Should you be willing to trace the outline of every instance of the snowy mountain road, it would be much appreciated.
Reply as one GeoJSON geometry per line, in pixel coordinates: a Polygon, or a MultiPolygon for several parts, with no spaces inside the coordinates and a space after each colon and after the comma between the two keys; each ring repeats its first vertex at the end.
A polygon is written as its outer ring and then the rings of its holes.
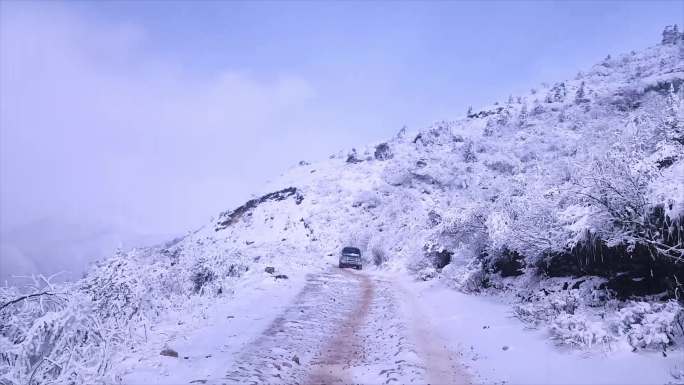
{"type": "Polygon", "coordinates": [[[305,286],[290,306],[275,319],[262,335],[242,351],[221,383],[283,383],[328,384],[358,383],[371,384],[413,383],[467,383],[466,377],[445,348],[437,343],[426,321],[420,318],[417,301],[390,280],[371,273],[332,269],[323,273],[309,275],[305,286]]]}

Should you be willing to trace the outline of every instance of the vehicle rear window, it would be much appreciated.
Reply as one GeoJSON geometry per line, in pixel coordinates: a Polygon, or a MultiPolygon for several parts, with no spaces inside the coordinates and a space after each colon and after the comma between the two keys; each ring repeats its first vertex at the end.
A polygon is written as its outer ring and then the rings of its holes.
{"type": "Polygon", "coordinates": [[[344,247],[342,251],[342,253],[347,254],[361,254],[359,249],[354,247],[344,247]]]}

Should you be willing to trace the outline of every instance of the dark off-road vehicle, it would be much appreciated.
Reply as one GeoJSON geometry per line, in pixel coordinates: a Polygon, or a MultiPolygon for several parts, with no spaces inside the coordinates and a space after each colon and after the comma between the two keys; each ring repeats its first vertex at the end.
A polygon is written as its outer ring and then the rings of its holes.
{"type": "Polygon", "coordinates": [[[358,248],[354,247],[344,247],[341,252],[339,263],[339,268],[352,267],[360,271],[362,267],[361,256],[361,252],[358,248]]]}

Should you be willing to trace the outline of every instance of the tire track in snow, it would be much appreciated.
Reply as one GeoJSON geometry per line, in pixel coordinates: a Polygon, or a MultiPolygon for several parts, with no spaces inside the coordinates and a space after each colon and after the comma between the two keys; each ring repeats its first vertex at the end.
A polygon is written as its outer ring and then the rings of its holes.
{"type": "Polygon", "coordinates": [[[358,331],[365,322],[373,297],[373,286],[368,276],[353,273],[349,271],[343,270],[343,274],[359,281],[361,288],[360,299],[347,298],[353,302],[358,302],[343,323],[339,325],[335,334],[312,364],[311,373],[306,383],[315,384],[352,383],[348,371],[352,363],[363,359],[360,355],[363,351],[362,341],[359,337],[358,331]]]}
{"type": "Polygon", "coordinates": [[[425,330],[426,324],[406,312],[418,310],[412,303],[413,299],[404,298],[408,293],[399,289],[392,281],[364,272],[332,269],[327,272],[308,276],[306,285],[287,309],[252,343],[238,356],[223,379],[210,383],[225,384],[256,384],[271,383],[294,384],[344,384],[348,383],[383,384],[435,383],[463,379],[452,372],[456,369],[447,351],[436,344],[434,335],[425,330]]]}
{"type": "Polygon", "coordinates": [[[354,299],[360,295],[360,286],[358,281],[345,276],[336,271],[326,273],[310,275],[305,286],[285,312],[275,319],[262,335],[249,346],[235,361],[222,382],[238,384],[253,383],[253,384],[274,383],[300,384],[307,376],[312,362],[332,336],[353,310],[354,299]]]}

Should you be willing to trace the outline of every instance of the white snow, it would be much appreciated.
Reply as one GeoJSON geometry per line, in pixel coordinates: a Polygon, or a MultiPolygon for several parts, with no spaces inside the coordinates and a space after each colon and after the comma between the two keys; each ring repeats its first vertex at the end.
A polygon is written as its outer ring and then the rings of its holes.
{"type": "Polygon", "coordinates": [[[305,274],[290,275],[288,280],[276,280],[270,275],[259,272],[245,279],[236,290],[240,294],[229,300],[217,301],[202,312],[202,317],[198,319],[197,314],[185,312],[169,313],[148,332],[149,342],[146,346],[131,354],[125,354],[114,364],[120,372],[123,383],[132,384],[179,384],[197,380],[214,379],[223,377],[238,354],[250,343],[263,333],[278,315],[288,306],[306,283],[305,274]],[[165,347],[169,347],[178,352],[179,358],[162,356],[158,353],[165,347]]]}
{"type": "MultiPolygon", "coordinates": [[[[592,233],[612,245],[650,241],[628,226],[618,226],[610,211],[630,214],[627,223],[637,223],[662,204],[671,221],[668,235],[682,230],[675,218],[684,212],[682,145],[671,138],[680,127],[665,126],[677,120],[666,111],[681,111],[683,89],[663,93],[664,82],[684,79],[680,45],[658,46],[605,60],[583,75],[486,108],[472,116],[436,124],[413,134],[402,133],[384,143],[388,153],[376,159],[374,144],[348,152],[355,160],[348,163],[343,151],[320,163],[301,163],[270,184],[247,205],[227,211],[198,230],[159,247],[118,252],[73,284],[35,286],[58,294],[45,303],[41,297],[20,302],[0,315],[0,381],[23,382],[30,376],[46,381],[55,380],[53,367],[65,366],[59,382],[78,382],[175,383],[221,377],[236,357],[272,363],[277,358],[263,356],[252,343],[282,314],[299,323],[306,321],[290,305],[300,300],[315,308],[316,297],[297,298],[307,273],[318,273],[334,263],[342,246],[360,247],[367,265],[380,264],[389,269],[374,278],[398,281],[408,294],[417,296],[415,307],[403,307],[404,318],[432,324],[431,330],[443,337],[443,348],[460,355],[474,382],[541,383],[661,383],[684,378],[681,343],[666,335],[674,310],[652,315],[647,326],[636,320],[623,330],[610,330],[613,315],[631,304],[601,297],[602,288],[560,289],[547,298],[530,295],[558,282],[538,275],[528,281],[541,258],[566,250],[592,233]],[[465,294],[446,288],[477,289],[486,277],[495,288],[531,297],[533,311],[553,310],[536,330],[525,330],[525,324],[512,317],[513,300],[465,294]],[[523,277],[500,280],[483,269],[485,259],[507,251],[522,255],[527,265],[523,277]],[[555,346],[551,337],[571,343],[585,336],[593,347],[575,350],[555,346]],[[633,354],[628,342],[642,327],[650,339],[633,354]],[[443,252],[452,252],[451,263],[442,269],[434,260],[443,252]],[[427,283],[409,282],[402,271],[433,280],[427,283]],[[166,347],[179,351],[179,360],[158,355],[166,347]],[[608,209],[594,198],[608,196],[608,209]],[[575,316],[585,328],[575,334],[575,316]],[[554,326],[568,336],[549,335],[554,326]],[[71,340],[82,341],[72,356],[71,340]],[[57,343],[43,343],[53,335],[61,336],[57,343]],[[420,307],[423,318],[408,314],[420,307]],[[651,342],[668,351],[665,358],[651,342]],[[277,274],[289,275],[289,280],[275,279],[277,274]],[[274,274],[264,273],[265,267],[274,267],[274,274]],[[36,364],[33,355],[46,358],[36,364]]],[[[374,341],[370,355],[384,360],[383,349],[401,348],[406,362],[419,365],[419,345],[378,337],[366,330],[361,335],[374,341]]],[[[314,345],[306,357],[314,359],[326,336],[284,323],[282,327],[314,345]]],[[[421,378],[421,371],[401,363],[382,375],[386,381],[395,371],[421,378]]],[[[373,366],[361,360],[357,379],[379,378],[373,366]]],[[[20,288],[3,287],[0,294],[3,304],[21,295],[20,288]]],[[[663,231],[653,231],[657,243],[668,242],[663,231]]],[[[429,346],[423,350],[444,358],[439,347],[429,346]]],[[[284,343],[286,335],[260,341],[284,343]]],[[[280,369],[273,373],[247,372],[255,377],[279,374],[280,369]]],[[[326,306],[329,312],[316,317],[342,317],[326,306]]],[[[321,276],[316,285],[323,287],[332,278],[321,276]]],[[[660,248],[675,255],[682,247],[660,248]]],[[[389,320],[398,331],[407,325],[389,320]]],[[[379,314],[371,325],[382,325],[379,314]]],[[[372,310],[380,314],[377,300],[372,310]]]]}
{"type": "MultiPolygon", "coordinates": [[[[465,294],[449,288],[440,280],[425,282],[417,281],[404,271],[363,271],[379,282],[393,282],[392,290],[402,299],[399,323],[391,324],[380,318],[370,318],[367,328],[377,338],[364,340],[369,350],[393,352],[391,340],[382,340],[393,333],[400,334],[402,329],[414,328],[413,345],[387,360],[355,367],[351,372],[355,383],[382,383],[386,378],[379,374],[394,361],[403,360],[419,366],[432,363],[424,358],[428,349],[443,348],[454,360],[451,364],[466,372],[465,380],[474,384],[486,383],[535,384],[664,384],[673,381],[672,373],[684,366],[684,351],[671,351],[666,358],[659,352],[602,351],[602,347],[588,351],[575,350],[553,344],[547,332],[528,328],[512,314],[510,304],[499,297],[465,294]],[[416,344],[416,331],[429,334],[418,337],[427,339],[434,346],[427,349],[416,344]]],[[[304,287],[306,276],[300,275],[286,281],[275,281],[269,277],[255,276],[245,280],[239,291],[240,295],[229,301],[220,303],[206,311],[203,319],[193,319],[181,314],[170,315],[150,332],[149,349],[143,349],[115,364],[126,373],[121,377],[124,383],[178,384],[198,380],[206,380],[213,384],[234,366],[239,355],[249,349],[274,320],[295,304],[295,296],[304,287]],[[179,358],[159,356],[159,351],[165,345],[179,352],[179,358]],[[180,328],[178,320],[185,322],[180,328]]],[[[400,380],[407,383],[413,372],[404,372],[400,380]]]]}
{"type": "Polygon", "coordinates": [[[627,350],[605,351],[595,349],[590,351],[576,350],[554,345],[550,340],[548,333],[542,330],[526,329],[521,321],[513,317],[510,305],[500,298],[465,294],[445,287],[441,281],[415,282],[410,278],[404,276],[404,286],[416,296],[426,312],[434,330],[441,335],[445,344],[453,351],[458,353],[462,361],[473,375],[473,383],[548,384],[663,384],[674,381],[672,374],[684,366],[684,350],[672,351],[665,358],[661,352],[642,352],[634,353],[627,350]]]}

